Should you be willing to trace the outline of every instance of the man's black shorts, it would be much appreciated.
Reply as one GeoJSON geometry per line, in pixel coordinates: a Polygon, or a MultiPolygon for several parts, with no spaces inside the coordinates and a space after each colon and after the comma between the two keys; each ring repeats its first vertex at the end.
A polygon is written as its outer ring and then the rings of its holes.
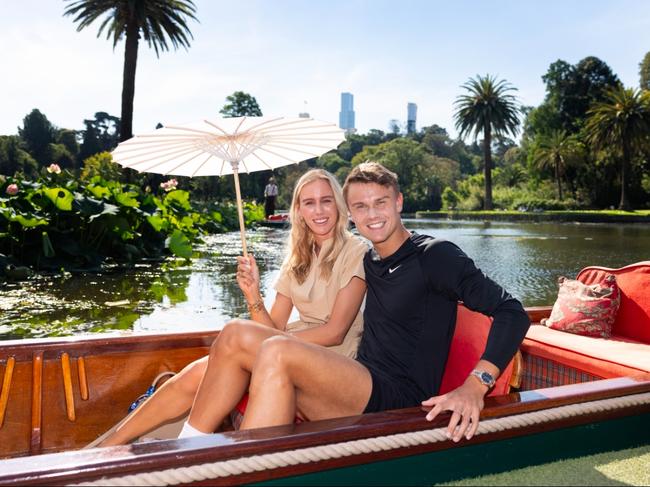
{"type": "Polygon", "coordinates": [[[382,372],[368,367],[364,364],[370,373],[372,378],[372,391],[368,402],[363,413],[377,412],[391,409],[395,409],[419,406],[423,400],[429,399],[427,397],[423,397],[421,392],[415,387],[402,383],[382,372]]]}

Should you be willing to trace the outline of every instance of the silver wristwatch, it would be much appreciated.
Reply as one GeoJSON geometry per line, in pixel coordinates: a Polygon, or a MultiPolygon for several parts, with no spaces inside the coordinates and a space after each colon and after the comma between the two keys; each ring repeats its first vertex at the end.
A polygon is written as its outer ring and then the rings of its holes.
{"type": "Polygon", "coordinates": [[[491,389],[495,384],[496,380],[493,375],[486,371],[480,370],[475,368],[470,374],[478,378],[481,383],[491,389]]]}

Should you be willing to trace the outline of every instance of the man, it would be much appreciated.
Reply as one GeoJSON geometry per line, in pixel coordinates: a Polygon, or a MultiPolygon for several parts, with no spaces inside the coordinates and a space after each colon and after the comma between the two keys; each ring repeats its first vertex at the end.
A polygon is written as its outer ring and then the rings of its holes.
{"type": "MultiPolygon", "coordinates": [[[[529,320],[521,304],[477,269],[471,259],[452,243],[408,232],[401,221],[403,199],[394,173],[375,163],[363,163],[352,170],[343,188],[350,214],[360,234],[374,245],[363,260],[368,288],[364,316],[364,329],[356,361],[319,346],[301,341],[289,336],[276,336],[267,339],[259,346],[251,369],[250,397],[242,428],[251,428],[291,423],[296,414],[315,420],[421,405],[432,407],[426,418],[431,421],[443,410],[453,411],[446,434],[455,441],[473,436],[477,429],[485,395],[518,348],[529,326],[529,320]],[[473,371],[459,388],[441,396],[437,396],[454,329],[458,302],[494,317],[485,352],[473,371]]],[[[212,431],[219,424],[210,413],[209,401],[200,401],[198,396],[187,427],[191,434],[212,431]],[[196,409],[198,402],[205,404],[196,409]]]]}
{"type": "Polygon", "coordinates": [[[268,183],[265,187],[264,191],[265,203],[265,217],[268,219],[270,216],[275,214],[275,210],[276,200],[279,192],[278,187],[275,181],[275,178],[271,176],[268,181],[268,183]]]}

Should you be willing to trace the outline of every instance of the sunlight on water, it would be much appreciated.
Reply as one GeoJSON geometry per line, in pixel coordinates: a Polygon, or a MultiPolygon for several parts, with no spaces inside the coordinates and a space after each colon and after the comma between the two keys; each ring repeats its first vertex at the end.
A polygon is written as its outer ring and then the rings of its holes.
{"type": "MultiPolygon", "coordinates": [[[[153,332],[207,329],[220,329],[230,318],[247,316],[246,304],[234,279],[236,264],[235,257],[241,253],[241,243],[238,231],[226,234],[209,236],[196,249],[200,255],[190,263],[174,261],[151,264],[139,264],[129,271],[62,278],[40,277],[28,281],[2,284],[0,288],[0,338],[38,337],[116,331],[153,332]]],[[[557,278],[562,275],[574,277],[579,270],[588,265],[618,267],[650,258],[650,225],[521,223],[465,222],[406,220],[407,227],[418,232],[450,240],[461,247],[483,271],[526,305],[553,304],[557,291],[557,278]]],[[[272,288],[282,261],[288,230],[261,227],[247,232],[248,250],[256,256],[260,269],[263,292],[267,306],[271,305],[275,293],[272,288]]]]}

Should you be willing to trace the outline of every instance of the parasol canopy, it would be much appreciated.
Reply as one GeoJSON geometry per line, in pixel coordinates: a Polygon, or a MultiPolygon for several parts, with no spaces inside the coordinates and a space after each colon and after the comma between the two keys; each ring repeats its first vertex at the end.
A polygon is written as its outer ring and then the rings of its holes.
{"type": "Polygon", "coordinates": [[[219,118],[181,125],[168,125],[150,133],[138,135],[119,144],[112,154],[114,161],[123,166],[141,172],[193,177],[234,175],[240,228],[244,256],[247,255],[242,204],[238,174],[274,169],[321,155],[335,148],[345,139],[343,130],[334,124],[309,118],[263,117],[237,117],[233,118],[219,118]]]}

